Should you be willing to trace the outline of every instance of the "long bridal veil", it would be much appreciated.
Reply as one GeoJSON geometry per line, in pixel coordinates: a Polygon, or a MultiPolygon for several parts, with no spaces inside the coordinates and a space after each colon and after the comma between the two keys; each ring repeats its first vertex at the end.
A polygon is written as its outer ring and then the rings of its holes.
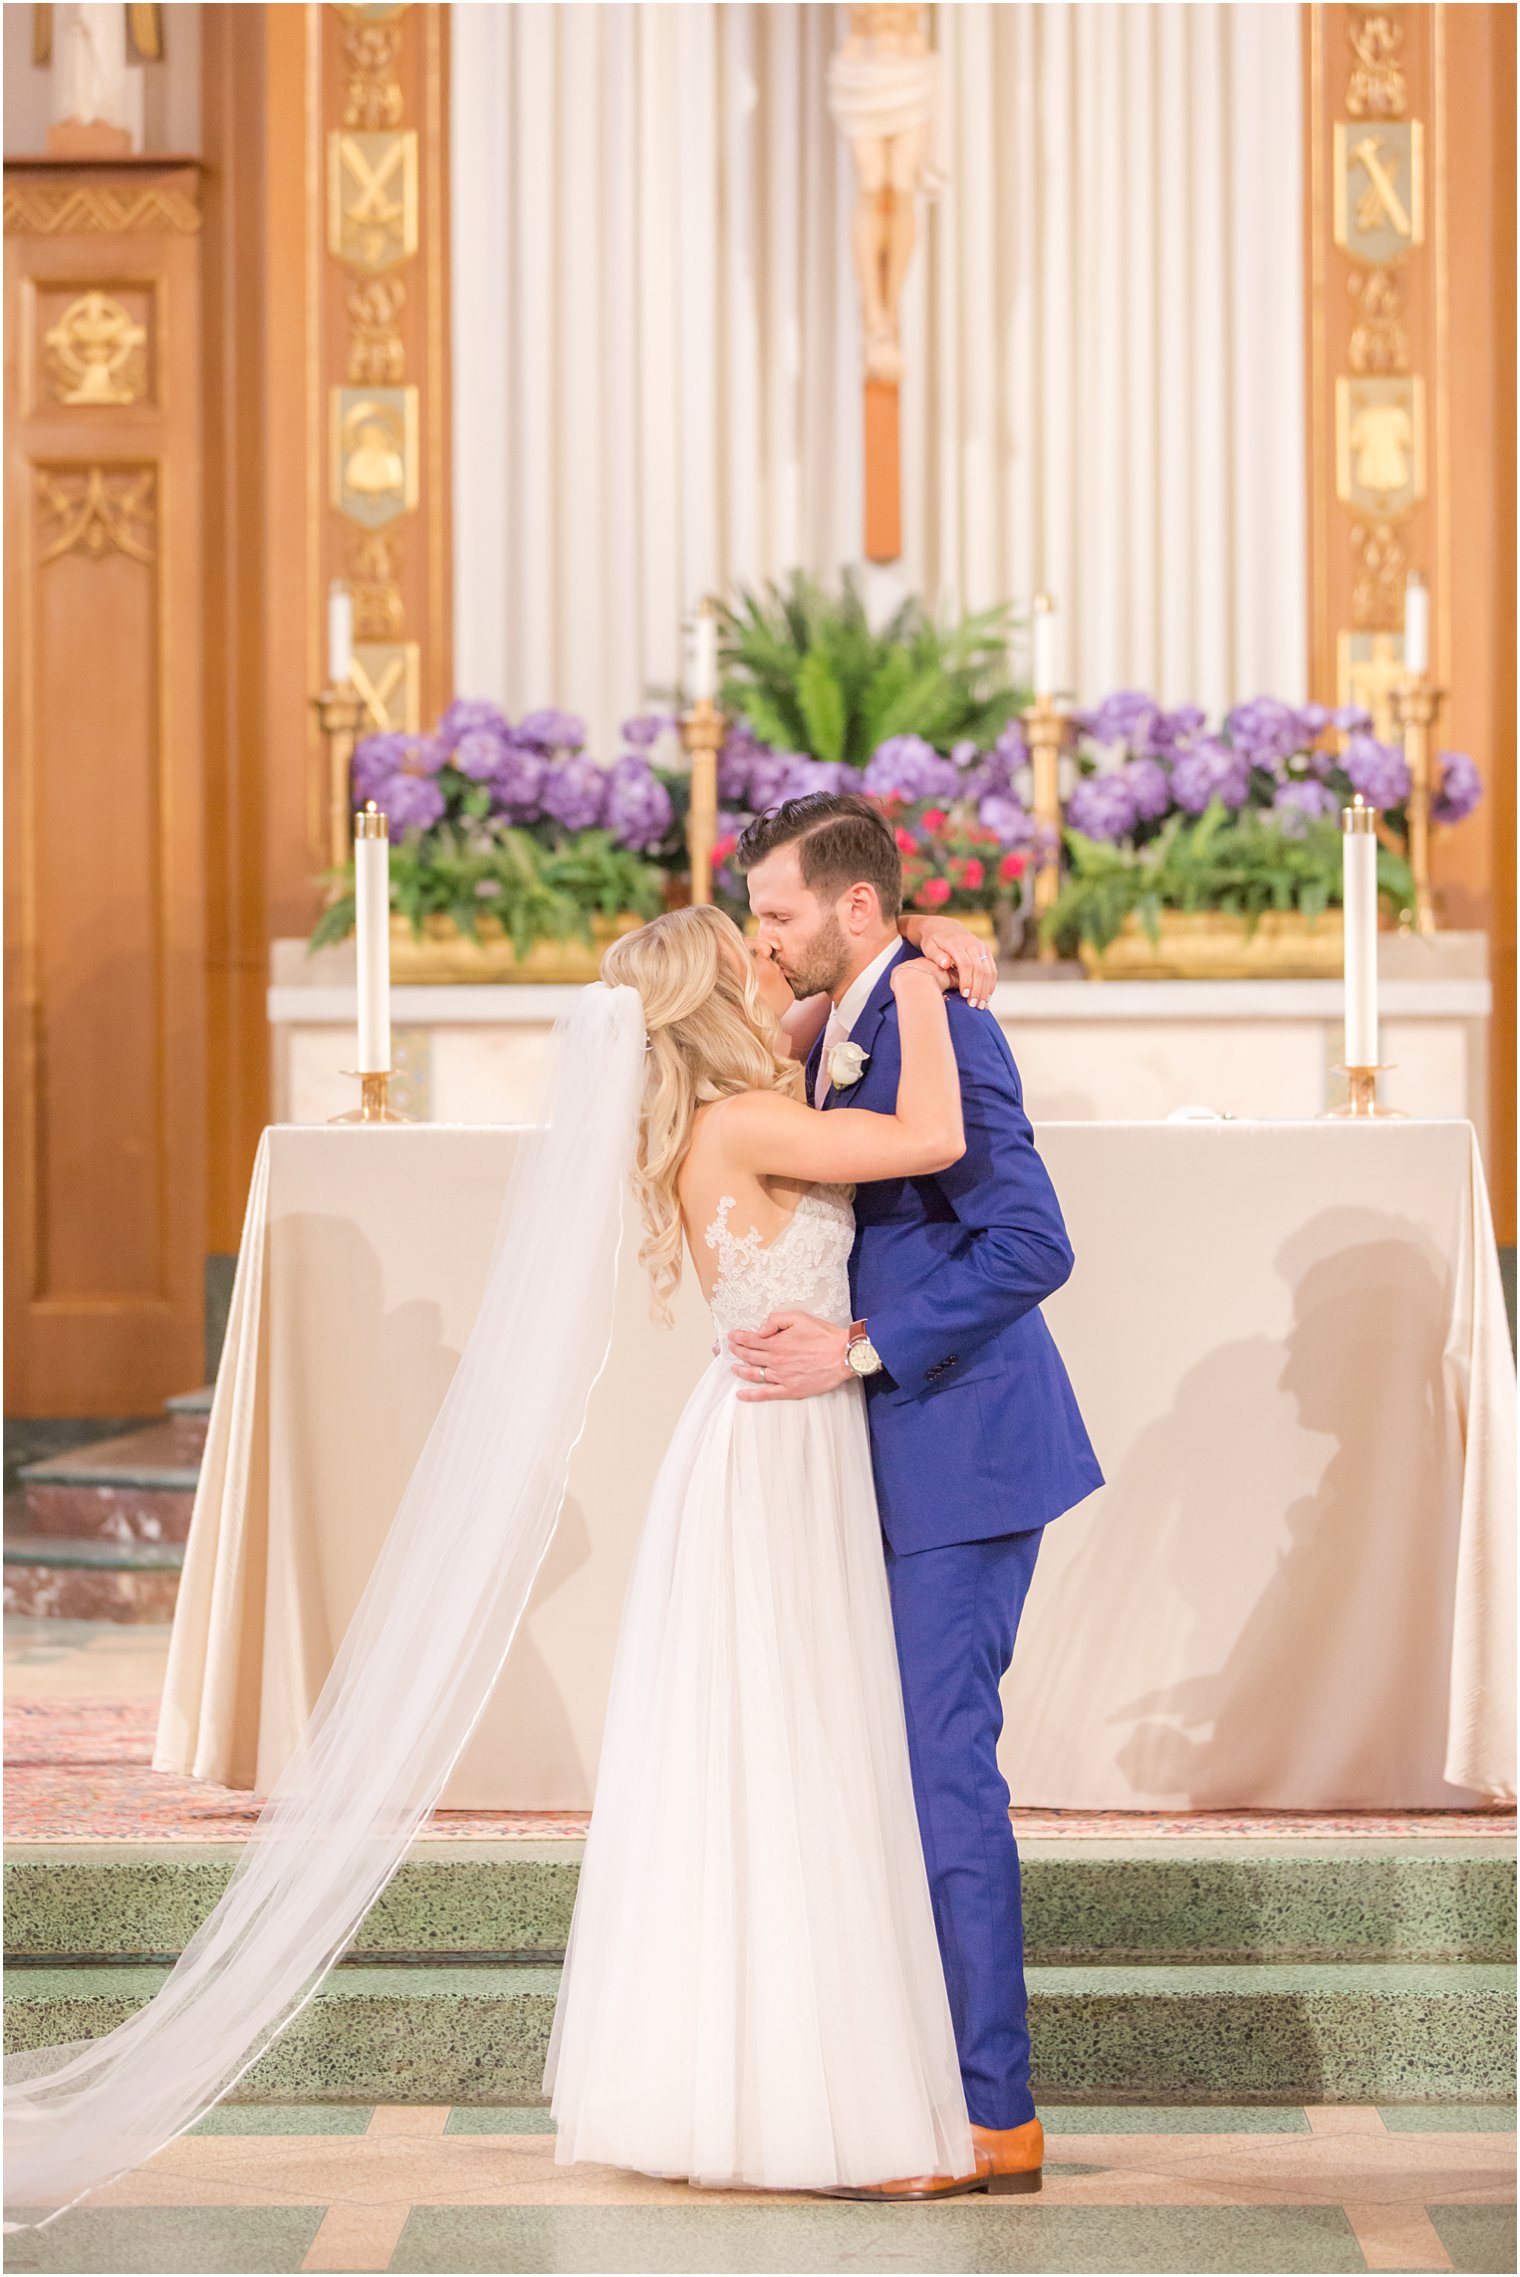
{"type": "Polygon", "coordinates": [[[610,1342],[620,1228],[644,1069],[642,1005],[633,989],[592,986],[557,1027],[547,1120],[520,1137],[478,1317],[295,1755],[274,1785],[223,1894],[149,2004],[102,2038],[11,2054],[5,2064],[7,2229],[42,2225],[96,2188],[144,2161],[207,2112],[295,2016],[342,1953],[436,1800],[487,1700],[510,1646],[556,1523],[572,1452],[610,1342]]]}

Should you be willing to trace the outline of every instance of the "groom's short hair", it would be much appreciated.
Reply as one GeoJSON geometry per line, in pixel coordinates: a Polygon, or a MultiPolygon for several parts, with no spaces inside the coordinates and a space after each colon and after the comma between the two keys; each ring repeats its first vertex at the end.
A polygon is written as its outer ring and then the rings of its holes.
{"type": "Polygon", "coordinates": [[[892,828],[878,807],[858,795],[818,793],[789,800],[751,822],[741,835],[734,856],[735,865],[743,875],[784,845],[796,845],[804,885],[824,901],[836,900],[853,885],[863,881],[875,888],[884,918],[896,919],[902,906],[902,861],[892,828]]]}

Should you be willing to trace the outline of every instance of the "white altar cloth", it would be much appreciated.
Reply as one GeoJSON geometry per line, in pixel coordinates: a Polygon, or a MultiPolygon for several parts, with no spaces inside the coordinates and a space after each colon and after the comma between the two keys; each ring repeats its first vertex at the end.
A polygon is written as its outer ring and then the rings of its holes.
{"type": "MultiPolygon", "coordinates": [[[[1004,1768],[1017,1804],[1088,1809],[1364,1809],[1454,1806],[1513,1794],[1515,1386],[1486,1191],[1469,1123],[1416,1121],[1045,1124],[1037,1132],[1076,1250],[1074,1277],[1045,1307],[1106,1474],[1106,1485],[1047,1529],[1005,1697],[1004,1768]]],[[[169,1656],[155,1766],[262,1791],[288,1760],[472,1324],[516,1137],[510,1127],[434,1125],[372,1129],[277,1125],[263,1135],[169,1656]]],[[[445,1808],[574,1809],[590,1805],[617,1616],[650,1482],[680,1404],[711,1349],[706,1315],[688,1273],[673,1331],[652,1326],[628,1243],[612,1356],[596,1390],[557,1535],[508,1664],[441,1800],[445,1808]]]]}

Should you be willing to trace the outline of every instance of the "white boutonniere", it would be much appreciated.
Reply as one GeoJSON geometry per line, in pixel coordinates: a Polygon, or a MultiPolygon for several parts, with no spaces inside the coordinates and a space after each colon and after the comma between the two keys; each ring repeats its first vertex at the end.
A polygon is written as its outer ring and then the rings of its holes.
{"type": "Polygon", "coordinates": [[[834,1045],[828,1055],[828,1074],[831,1088],[838,1090],[848,1089],[858,1083],[870,1056],[859,1045],[847,1040],[834,1045]]]}

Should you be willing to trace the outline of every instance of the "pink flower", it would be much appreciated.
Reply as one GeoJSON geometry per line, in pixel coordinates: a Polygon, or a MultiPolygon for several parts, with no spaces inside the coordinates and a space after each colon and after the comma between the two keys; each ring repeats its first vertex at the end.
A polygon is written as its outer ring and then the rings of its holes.
{"type": "Polygon", "coordinates": [[[911,854],[916,851],[916,842],[911,832],[899,826],[894,833],[896,843],[900,853],[911,854]]]}
{"type": "Polygon", "coordinates": [[[950,881],[943,877],[929,877],[922,886],[917,897],[922,905],[930,909],[942,907],[949,900],[951,892],[950,881]]]}
{"type": "Polygon", "coordinates": [[[985,878],[984,864],[977,857],[971,857],[965,863],[963,873],[963,881],[968,890],[977,890],[983,885],[985,878]]]}
{"type": "Polygon", "coordinates": [[[1022,876],[1027,865],[1026,856],[1020,852],[1011,852],[1004,856],[999,866],[998,874],[1000,882],[1006,884],[1013,883],[1022,876]]]}
{"type": "Polygon", "coordinates": [[[931,808],[925,811],[922,817],[922,824],[926,830],[936,833],[944,830],[947,823],[947,816],[944,810],[931,808]]]}

